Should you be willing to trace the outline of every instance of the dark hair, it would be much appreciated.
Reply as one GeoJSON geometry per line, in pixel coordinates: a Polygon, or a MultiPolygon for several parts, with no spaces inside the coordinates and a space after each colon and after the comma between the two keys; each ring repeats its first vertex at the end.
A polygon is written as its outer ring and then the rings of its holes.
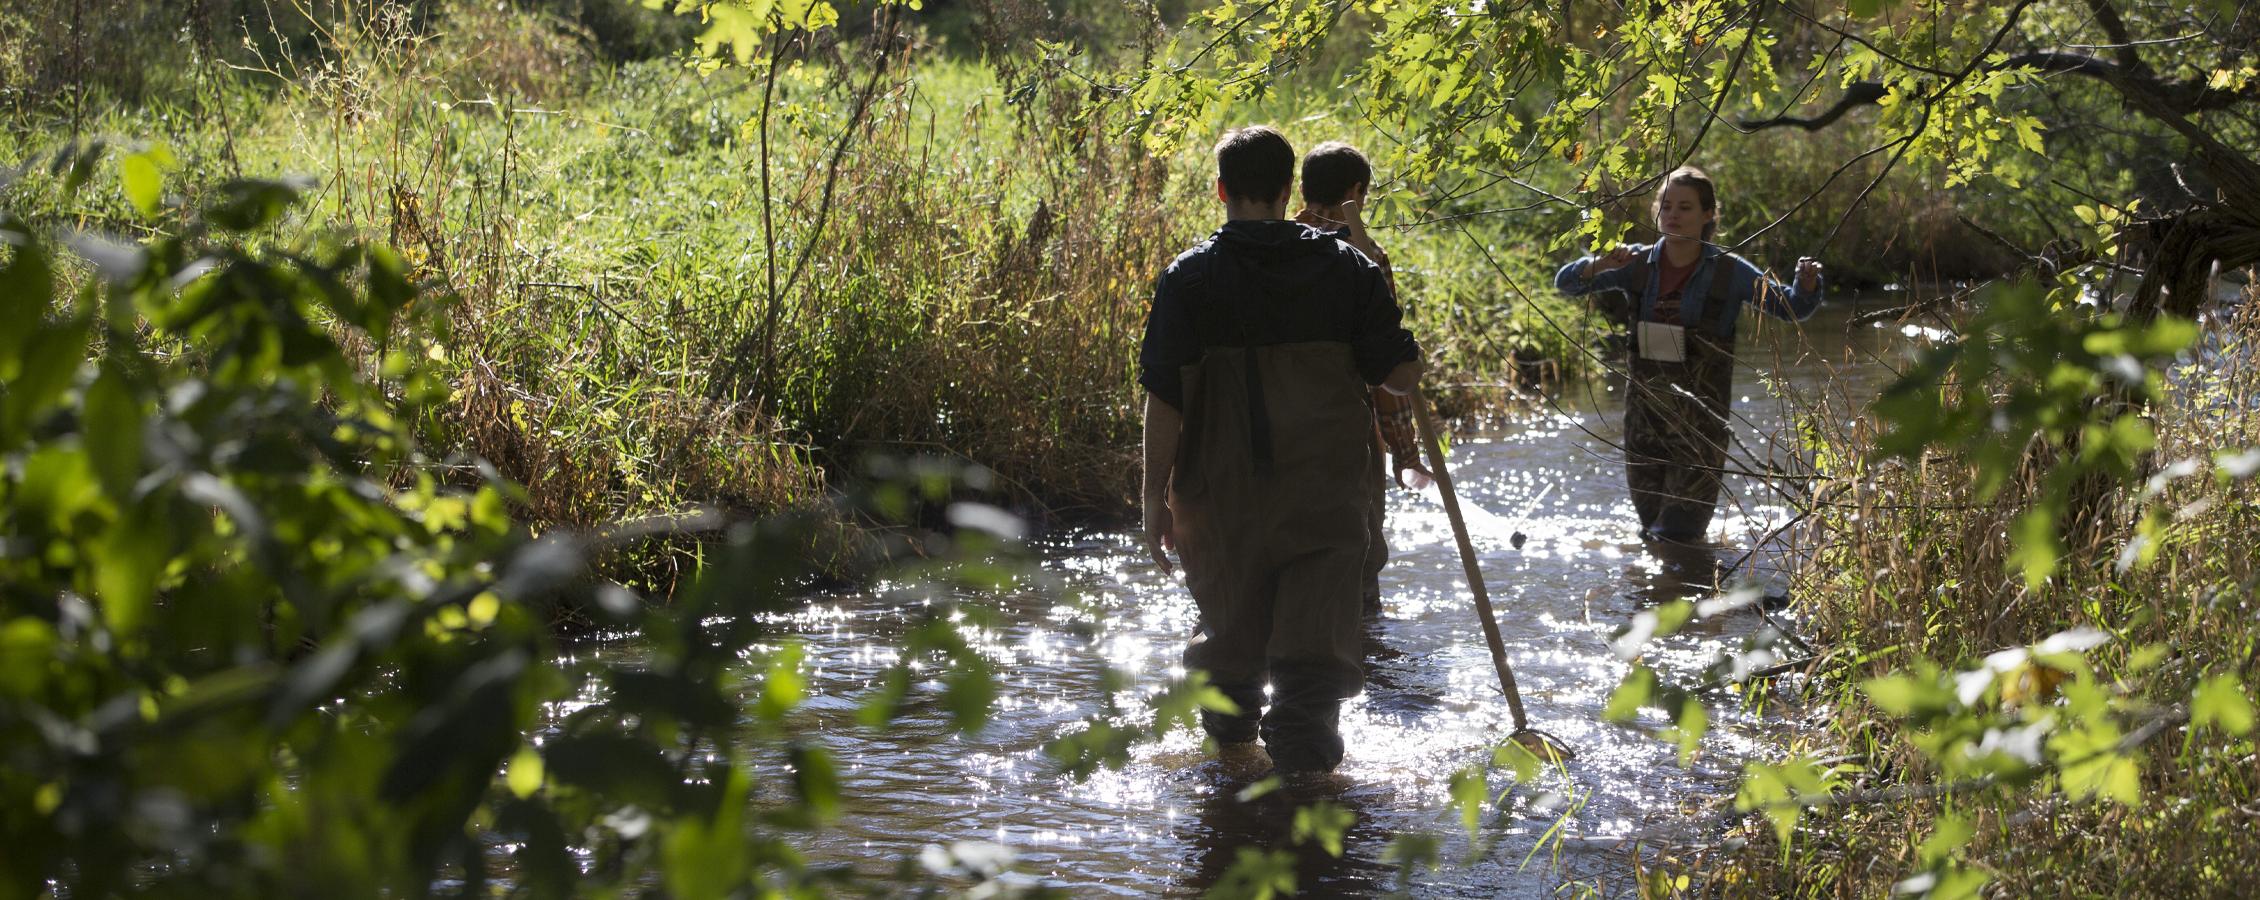
{"type": "Polygon", "coordinates": [[[1215,146],[1218,174],[1228,196],[1244,200],[1268,203],[1280,197],[1291,184],[1295,163],[1295,155],[1291,145],[1281,133],[1268,126],[1257,125],[1232,130],[1226,133],[1215,146]]]}
{"type": "Polygon", "coordinates": [[[1332,205],[1344,201],[1357,186],[1371,184],[1372,168],[1366,157],[1352,145],[1337,141],[1329,141],[1319,145],[1304,157],[1302,168],[1302,198],[1309,205],[1332,205]]]}
{"type": "Polygon", "coordinates": [[[1657,189],[1651,208],[1651,217],[1659,220],[1665,192],[1673,186],[1686,186],[1695,190],[1702,208],[1707,212],[1715,214],[1712,220],[1705,224],[1701,239],[1708,241],[1715,235],[1717,224],[1715,216],[1717,205],[1715,184],[1707,173],[1695,166],[1682,166],[1667,175],[1657,189]]]}

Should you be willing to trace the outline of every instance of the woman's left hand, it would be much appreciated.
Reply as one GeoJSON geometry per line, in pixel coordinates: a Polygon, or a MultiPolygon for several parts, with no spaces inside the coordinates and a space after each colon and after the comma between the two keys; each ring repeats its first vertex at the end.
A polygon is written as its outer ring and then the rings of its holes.
{"type": "Polygon", "coordinates": [[[1809,291],[1817,289],[1823,272],[1823,264],[1816,259],[1809,257],[1800,257],[1796,265],[1795,283],[1798,291],[1809,291]]]}

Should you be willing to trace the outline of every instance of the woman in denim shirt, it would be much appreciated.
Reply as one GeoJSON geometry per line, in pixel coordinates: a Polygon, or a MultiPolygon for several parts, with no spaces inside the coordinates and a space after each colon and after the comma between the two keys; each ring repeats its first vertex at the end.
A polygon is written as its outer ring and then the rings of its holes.
{"type": "Polygon", "coordinates": [[[1617,290],[1631,299],[1633,342],[1628,380],[1624,432],[1628,483],[1645,538],[1682,542],[1702,541],[1716,506],[1726,452],[1737,318],[1746,305],[1783,320],[1808,318],[1822,300],[1821,263],[1806,257],[1798,260],[1794,289],[1777,282],[1751,263],[1710,242],[1716,231],[1717,206],[1714,182],[1698,168],[1683,167],[1666,176],[1652,208],[1661,241],[1648,245],[1623,245],[1604,255],[1583,257],[1561,268],[1555,286],[1570,296],[1617,290]]]}

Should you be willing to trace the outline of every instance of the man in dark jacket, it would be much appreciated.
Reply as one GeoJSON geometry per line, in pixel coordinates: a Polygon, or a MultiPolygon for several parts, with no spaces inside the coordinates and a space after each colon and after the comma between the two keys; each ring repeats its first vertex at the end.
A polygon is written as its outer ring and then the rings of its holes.
{"type": "Polygon", "coordinates": [[[1204,727],[1221,743],[1242,743],[1261,738],[1281,771],[1329,771],[1345,752],[1338,730],[1339,703],[1362,689],[1360,591],[1370,493],[1348,488],[1377,471],[1368,385],[1408,395],[1417,383],[1419,351],[1380,268],[1337,236],[1286,219],[1296,154],[1278,131],[1258,125],[1229,132],[1216,146],[1217,192],[1228,219],[1217,232],[1176,259],[1159,278],[1139,361],[1146,402],[1144,506],[1146,545],[1158,565],[1170,571],[1169,548],[1177,549],[1200,614],[1200,628],[1184,657],[1239,707],[1237,714],[1204,713],[1204,727]],[[1261,713],[1266,680],[1272,687],[1271,709],[1261,713]]]}

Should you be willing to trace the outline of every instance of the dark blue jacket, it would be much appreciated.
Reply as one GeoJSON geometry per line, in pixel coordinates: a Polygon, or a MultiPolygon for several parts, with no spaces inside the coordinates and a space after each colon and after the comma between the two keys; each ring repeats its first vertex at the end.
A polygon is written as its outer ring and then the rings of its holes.
{"type": "Polygon", "coordinates": [[[1317,341],[1338,341],[1349,345],[1358,371],[1368,384],[1379,384],[1398,364],[1419,359],[1419,344],[1401,324],[1402,314],[1381,268],[1336,235],[1298,223],[1281,220],[1235,220],[1176,258],[1159,276],[1141,350],[1139,384],[1176,409],[1183,410],[1182,368],[1198,361],[1209,347],[1251,347],[1317,341]]]}

